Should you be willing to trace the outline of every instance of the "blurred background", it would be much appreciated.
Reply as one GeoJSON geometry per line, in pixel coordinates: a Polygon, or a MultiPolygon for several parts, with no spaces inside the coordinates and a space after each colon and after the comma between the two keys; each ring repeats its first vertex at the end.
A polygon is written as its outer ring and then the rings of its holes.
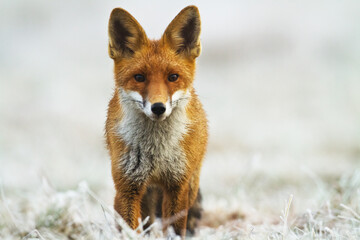
{"type": "Polygon", "coordinates": [[[264,213],[268,211],[277,213],[289,194],[295,194],[300,209],[309,207],[314,196],[314,178],[335,178],[358,167],[360,154],[360,4],[357,0],[341,1],[264,1],[184,1],[109,1],[81,0],[76,1],[14,0],[0,2],[0,177],[2,186],[8,194],[32,191],[41,185],[43,176],[58,190],[74,188],[83,180],[111,206],[114,192],[110,171],[110,162],[103,137],[107,106],[113,91],[113,63],[107,53],[107,24],[111,10],[116,7],[125,8],[139,21],[150,38],[160,38],[167,25],[183,7],[195,3],[199,8],[202,20],[202,53],[199,58],[195,86],[208,115],[210,130],[210,141],[202,173],[201,183],[205,198],[205,206],[229,204],[234,196],[239,196],[231,203],[243,209],[255,208],[264,213]]]}

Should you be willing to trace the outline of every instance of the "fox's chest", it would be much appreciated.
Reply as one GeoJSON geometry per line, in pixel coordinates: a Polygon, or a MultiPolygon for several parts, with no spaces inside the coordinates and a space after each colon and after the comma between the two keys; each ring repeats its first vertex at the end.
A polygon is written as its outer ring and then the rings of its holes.
{"type": "Polygon", "coordinates": [[[118,132],[121,138],[125,141],[127,148],[120,161],[121,167],[127,176],[136,181],[145,181],[152,177],[160,180],[165,179],[178,179],[182,177],[184,173],[186,164],[186,157],[180,143],[187,131],[187,119],[185,113],[174,112],[166,119],[160,122],[152,121],[142,114],[138,116],[129,116],[124,118],[119,125],[118,132]]]}

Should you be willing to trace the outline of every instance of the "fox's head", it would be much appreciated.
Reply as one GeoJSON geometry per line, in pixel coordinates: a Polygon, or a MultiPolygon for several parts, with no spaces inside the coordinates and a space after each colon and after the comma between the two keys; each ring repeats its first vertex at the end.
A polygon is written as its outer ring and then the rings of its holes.
{"type": "Polygon", "coordinates": [[[173,109],[180,106],[185,107],[186,103],[190,96],[195,72],[195,59],[200,55],[201,49],[199,36],[200,34],[200,17],[198,9],[194,6],[188,6],[181,11],[173,20],[166,29],[160,40],[149,40],[143,29],[133,16],[123,9],[117,7],[112,11],[109,22],[109,55],[114,60],[115,68],[114,67],[116,87],[119,92],[121,100],[124,104],[131,102],[148,117],[153,120],[163,120],[171,114],[173,109]]]}

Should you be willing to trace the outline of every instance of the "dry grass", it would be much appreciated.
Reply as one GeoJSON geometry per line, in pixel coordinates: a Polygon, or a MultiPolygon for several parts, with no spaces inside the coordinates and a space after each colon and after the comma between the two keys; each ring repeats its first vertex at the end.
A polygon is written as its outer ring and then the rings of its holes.
{"type": "MultiPolygon", "coordinates": [[[[278,216],[258,212],[254,215],[262,214],[262,221],[258,221],[242,209],[236,208],[227,203],[223,204],[219,199],[213,202],[205,197],[205,212],[200,226],[194,239],[358,239],[360,235],[360,170],[341,177],[330,182],[318,178],[316,184],[321,187],[317,190],[320,195],[326,193],[318,202],[316,208],[308,209],[303,212],[296,212],[292,210],[292,201],[297,200],[292,194],[284,204],[283,209],[277,209],[278,216]],[[265,219],[272,219],[266,223],[265,219]]],[[[149,229],[143,229],[139,226],[140,234],[127,227],[120,217],[114,215],[113,209],[102,202],[101,198],[91,191],[85,182],[80,183],[77,189],[64,191],[56,191],[44,180],[41,188],[34,192],[26,192],[25,194],[8,196],[1,187],[0,230],[0,239],[161,239],[165,237],[161,230],[160,221],[155,222],[149,229]],[[117,223],[124,229],[121,233],[115,228],[117,223]]],[[[243,196],[239,196],[235,201],[243,201],[243,196]]]]}

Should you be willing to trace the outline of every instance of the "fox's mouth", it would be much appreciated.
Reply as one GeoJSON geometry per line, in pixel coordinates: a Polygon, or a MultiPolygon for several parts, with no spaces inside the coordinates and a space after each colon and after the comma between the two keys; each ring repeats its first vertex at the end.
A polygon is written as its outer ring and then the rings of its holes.
{"type": "MultiPolygon", "coordinates": [[[[171,115],[172,111],[172,107],[168,104],[165,104],[167,105],[165,109],[164,109],[160,112],[158,112],[151,107],[148,106],[149,105],[151,105],[148,103],[148,105],[146,104],[142,110],[147,117],[151,120],[154,121],[159,122],[164,120],[171,115]]],[[[165,105],[163,106],[165,107],[165,105]]]]}
{"type": "Polygon", "coordinates": [[[157,114],[152,111],[150,106],[148,105],[149,103],[145,101],[145,102],[140,101],[131,99],[130,101],[131,101],[137,106],[138,110],[142,112],[146,117],[153,121],[155,121],[159,122],[164,120],[168,117],[169,117],[172,111],[172,107],[171,106],[167,106],[164,112],[160,114],[157,114]]]}
{"type": "Polygon", "coordinates": [[[159,116],[156,115],[148,116],[151,120],[156,122],[160,122],[166,119],[168,117],[164,114],[163,114],[159,116]]]}

